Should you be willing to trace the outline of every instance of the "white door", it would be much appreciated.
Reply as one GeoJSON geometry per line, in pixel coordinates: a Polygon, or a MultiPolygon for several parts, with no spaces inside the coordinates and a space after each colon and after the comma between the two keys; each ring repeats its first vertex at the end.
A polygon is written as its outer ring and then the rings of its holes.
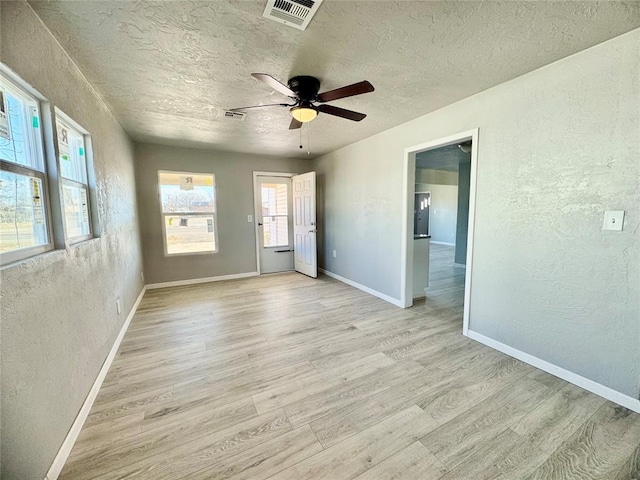
{"type": "Polygon", "coordinates": [[[316,235],[317,231],[316,218],[316,176],[315,172],[309,172],[304,174],[292,177],[293,187],[294,213],[294,240],[295,270],[306,275],[317,278],[317,256],[316,235]]]}
{"type": "Polygon", "coordinates": [[[256,176],[254,197],[256,202],[255,211],[257,225],[258,251],[261,274],[294,270],[293,239],[293,224],[291,189],[291,178],[280,176],[256,176]]]}

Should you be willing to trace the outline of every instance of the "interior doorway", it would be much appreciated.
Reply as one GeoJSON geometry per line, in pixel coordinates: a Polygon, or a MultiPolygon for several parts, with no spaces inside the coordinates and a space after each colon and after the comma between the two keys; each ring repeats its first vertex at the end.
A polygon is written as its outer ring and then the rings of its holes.
{"type": "Polygon", "coordinates": [[[405,308],[413,305],[413,299],[426,295],[428,300],[444,293],[450,297],[459,293],[463,302],[463,333],[467,334],[469,323],[472,271],[478,129],[475,129],[411,147],[405,149],[404,175],[405,199],[404,205],[402,303],[405,308]],[[419,203],[418,194],[429,191],[428,211],[420,213],[417,208],[424,205],[424,199],[419,203]],[[429,221],[428,233],[424,233],[424,226],[417,225],[416,220],[423,222],[427,214],[429,221]],[[438,239],[432,244],[434,237],[438,239]]]}

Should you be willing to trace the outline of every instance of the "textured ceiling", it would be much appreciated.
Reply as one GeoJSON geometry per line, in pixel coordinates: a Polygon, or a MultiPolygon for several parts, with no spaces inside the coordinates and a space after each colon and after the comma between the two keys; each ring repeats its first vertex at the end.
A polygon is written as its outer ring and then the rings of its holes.
{"type": "Polygon", "coordinates": [[[312,158],[402,123],[640,26],[640,2],[516,1],[499,2],[385,1],[324,1],[307,30],[302,32],[261,17],[266,1],[64,1],[30,2],[34,9],[101,95],[133,140],[293,157],[306,155],[308,133],[312,158]],[[291,76],[303,74],[320,77],[323,91],[367,79],[377,88],[375,92],[331,103],[369,115],[358,123],[322,114],[303,129],[305,150],[299,150],[300,131],[288,131],[289,113],[283,108],[251,110],[244,122],[224,120],[221,109],[288,100],[251,77],[252,72],[269,73],[285,83],[291,76]]]}
{"type": "Polygon", "coordinates": [[[471,159],[470,153],[465,153],[459,148],[457,144],[447,146],[422,152],[416,154],[416,168],[423,169],[430,169],[457,172],[459,164],[465,162],[469,163],[471,159]]]}

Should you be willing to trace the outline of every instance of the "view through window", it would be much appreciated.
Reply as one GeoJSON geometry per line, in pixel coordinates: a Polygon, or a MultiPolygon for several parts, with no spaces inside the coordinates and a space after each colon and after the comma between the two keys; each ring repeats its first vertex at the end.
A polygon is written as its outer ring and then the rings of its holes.
{"type": "Polygon", "coordinates": [[[45,186],[45,172],[38,100],[3,76],[0,76],[0,170],[0,249],[3,264],[41,252],[51,247],[48,231],[45,186]]]}
{"type": "Polygon", "coordinates": [[[56,119],[63,207],[67,238],[72,242],[83,240],[91,236],[89,201],[89,191],[87,171],[86,148],[84,134],[65,120],[58,114],[56,119]]]}
{"type": "Polygon", "coordinates": [[[216,213],[215,190],[215,176],[211,174],[205,174],[159,171],[159,180],[165,251],[165,255],[171,255],[205,253],[213,253],[217,251],[216,213]]]}

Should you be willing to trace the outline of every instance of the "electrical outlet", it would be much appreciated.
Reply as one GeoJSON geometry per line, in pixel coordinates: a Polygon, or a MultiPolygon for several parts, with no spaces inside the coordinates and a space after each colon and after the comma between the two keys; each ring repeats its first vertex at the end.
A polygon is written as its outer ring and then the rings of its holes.
{"type": "Polygon", "coordinates": [[[117,314],[120,315],[121,313],[121,302],[120,297],[117,297],[116,300],[116,304],[117,314]]]}
{"type": "Polygon", "coordinates": [[[141,271],[140,274],[142,282],[144,283],[145,279],[144,281],[144,272],[141,271]]]}
{"type": "Polygon", "coordinates": [[[337,254],[336,250],[333,250],[332,253],[333,258],[336,258],[337,254]]]}

